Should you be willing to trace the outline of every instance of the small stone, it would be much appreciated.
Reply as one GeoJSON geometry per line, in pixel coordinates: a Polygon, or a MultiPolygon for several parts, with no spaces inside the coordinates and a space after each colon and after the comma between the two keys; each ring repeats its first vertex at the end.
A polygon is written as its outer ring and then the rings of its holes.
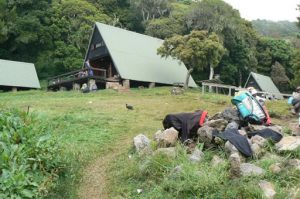
{"type": "Polygon", "coordinates": [[[230,166],[230,172],[232,177],[240,177],[241,173],[240,167],[241,163],[241,161],[240,157],[238,153],[234,153],[232,154],[231,154],[229,158],[230,166]]]}
{"type": "Polygon", "coordinates": [[[241,173],[242,176],[257,175],[261,175],[265,173],[265,171],[261,168],[252,164],[248,163],[242,163],[240,167],[241,173]]]}
{"type": "Polygon", "coordinates": [[[261,157],[263,154],[264,150],[256,143],[250,145],[251,147],[252,153],[253,151],[253,156],[257,158],[261,157]]]}
{"type": "Polygon", "coordinates": [[[288,161],[288,166],[289,166],[297,170],[300,170],[300,160],[298,159],[292,159],[288,161]]]}
{"type": "Polygon", "coordinates": [[[204,126],[200,128],[199,128],[197,132],[197,133],[199,137],[199,141],[204,143],[206,147],[208,147],[212,146],[212,142],[213,136],[212,137],[213,128],[208,126],[204,126]]]}
{"type": "Polygon", "coordinates": [[[259,182],[259,186],[262,190],[266,198],[271,199],[273,199],[275,197],[276,193],[275,189],[273,184],[264,180],[262,180],[259,182]]]}
{"type": "Polygon", "coordinates": [[[172,127],[172,128],[167,129],[160,134],[158,138],[158,147],[174,147],[176,144],[178,138],[178,134],[179,134],[177,130],[176,129],[172,127]]]}
{"type": "Polygon", "coordinates": [[[163,130],[158,130],[154,135],[153,140],[154,138],[154,141],[158,142],[159,140],[159,138],[163,132],[161,131],[163,130]]]}
{"type": "Polygon", "coordinates": [[[281,164],[280,163],[276,163],[271,165],[270,164],[269,169],[271,172],[272,173],[276,174],[281,172],[282,168],[281,169],[281,164]]]}
{"type": "Polygon", "coordinates": [[[139,194],[144,190],[141,189],[137,189],[137,193],[139,194]]]}
{"type": "Polygon", "coordinates": [[[225,152],[230,155],[230,154],[237,153],[239,152],[234,145],[232,145],[228,140],[225,144],[225,152]]]}
{"type": "Polygon", "coordinates": [[[235,121],[239,121],[239,114],[237,109],[231,107],[227,107],[223,112],[221,112],[220,116],[224,119],[228,121],[228,122],[235,121]]]}
{"type": "Polygon", "coordinates": [[[135,137],[134,138],[133,140],[135,148],[138,153],[144,152],[149,153],[152,151],[150,145],[150,141],[145,135],[141,134],[140,134],[135,137]]]}
{"type": "Polygon", "coordinates": [[[219,131],[224,131],[224,130],[228,123],[228,121],[223,119],[219,119],[215,120],[211,120],[207,122],[204,123],[204,126],[209,126],[209,127],[217,129],[219,131]]]}
{"type": "Polygon", "coordinates": [[[256,136],[251,137],[251,142],[252,144],[256,144],[260,146],[260,147],[264,147],[267,142],[268,141],[264,138],[258,135],[254,135],[256,136]]]}
{"type": "Polygon", "coordinates": [[[174,147],[170,147],[168,148],[161,148],[157,149],[154,153],[154,155],[161,154],[163,154],[167,156],[167,157],[174,158],[176,157],[176,148],[174,147]]]}
{"type": "Polygon", "coordinates": [[[230,122],[226,127],[225,130],[234,129],[238,129],[239,128],[239,124],[235,121],[230,122]]]}
{"type": "Polygon", "coordinates": [[[177,165],[176,167],[171,170],[171,173],[177,174],[182,172],[182,166],[181,165],[177,165]]]}
{"type": "Polygon", "coordinates": [[[279,152],[284,151],[293,151],[299,148],[300,148],[300,136],[286,136],[288,137],[283,137],[280,142],[278,142],[275,146],[276,148],[279,152]]]}
{"type": "Polygon", "coordinates": [[[220,164],[224,164],[225,162],[225,160],[216,155],[214,155],[211,161],[212,168],[213,167],[215,167],[219,165],[220,164]]]}
{"type": "Polygon", "coordinates": [[[200,162],[202,158],[204,155],[204,154],[201,150],[200,151],[197,147],[192,154],[191,154],[189,158],[190,160],[191,161],[195,163],[198,162],[200,162]]]}
{"type": "Polygon", "coordinates": [[[247,136],[247,132],[244,130],[238,130],[239,134],[244,135],[242,136],[247,136]]]}

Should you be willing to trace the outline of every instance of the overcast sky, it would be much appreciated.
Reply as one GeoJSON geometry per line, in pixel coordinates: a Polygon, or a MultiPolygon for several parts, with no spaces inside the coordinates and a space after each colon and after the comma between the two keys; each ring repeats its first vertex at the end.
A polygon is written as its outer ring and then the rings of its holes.
{"type": "Polygon", "coordinates": [[[232,7],[239,10],[242,17],[248,20],[263,19],[265,19],[275,21],[287,20],[290,21],[297,21],[296,17],[300,17],[300,11],[296,10],[298,4],[299,6],[300,4],[300,0],[223,0],[226,2],[232,5],[232,7]]]}

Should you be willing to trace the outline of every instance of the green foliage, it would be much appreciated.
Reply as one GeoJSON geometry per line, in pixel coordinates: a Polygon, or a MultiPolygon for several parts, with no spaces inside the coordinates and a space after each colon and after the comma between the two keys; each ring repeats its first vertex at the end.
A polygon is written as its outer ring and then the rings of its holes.
{"type": "Polygon", "coordinates": [[[0,198],[37,198],[47,195],[49,190],[55,186],[58,177],[63,168],[61,158],[58,153],[59,151],[57,141],[53,136],[49,128],[41,121],[36,117],[32,115],[28,115],[23,112],[19,112],[15,110],[9,111],[1,111],[0,114],[0,198]]]}
{"type": "Polygon", "coordinates": [[[276,86],[278,87],[281,92],[285,92],[290,90],[289,84],[290,86],[290,80],[287,76],[285,70],[285,69],[279,62],[275,62],[275,63],[272,67],[271,73],[271,77],[276,86]]]}
{"type": "Polygon", "coordinates": [[[293,54],[293,61],[292,65],[293,64],[292,68],[294,73],[292,74],[294,74],[294,78],[292,82],[293,86],[296,87],[300,85],[300,50],[298,49],[299,50],[295,50],[293,54]]]}

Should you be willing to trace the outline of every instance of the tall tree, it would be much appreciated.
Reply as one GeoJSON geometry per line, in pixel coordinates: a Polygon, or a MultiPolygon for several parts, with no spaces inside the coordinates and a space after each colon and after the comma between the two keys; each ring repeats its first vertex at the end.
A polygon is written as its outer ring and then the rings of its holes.
{"type": "Polygon", "coordinates": [[[158,50],[158,54],[164,57],[171,57],[179,60],[183,62],[187,66],[188,70],[187,76],[185,84],[185,88],[187,89],[190,75],[194,68],[198,68],[198,69],[202,70],[207,67],[210,69],[209,79],[212,79],[214,74],[214,69],[218,64],[225,52],[225,50],[217,35],[214,33],[209,33],[206,31],[193,31],[188,35],[183,36],[177,35],[172,37],[165,40],[162,46],[158,50]]]}
{"type": "Polygon", "coordinates": [[[280,91],[285,92],[290,90],[290,79],[287,77],[285,69],[280,63],[276,61],[274,65],[272,66],[271,73],[271,77],[276,86],[278,87],[280,91]]]}

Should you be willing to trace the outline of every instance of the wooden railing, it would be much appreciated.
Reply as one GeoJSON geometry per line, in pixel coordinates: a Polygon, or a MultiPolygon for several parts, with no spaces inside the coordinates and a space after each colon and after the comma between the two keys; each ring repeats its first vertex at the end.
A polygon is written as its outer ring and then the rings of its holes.
{"type": "MultiPolygon", "coordinates": [[[[230,85],[219,84],[213,83],[202,82],[202,93],[204,93],[206,89],[207,88],[214,88],[215,92],[218,93],[220,88],[224,89],[228,89],[228,95],[231,96],[232,94],[232,92],[238,91],[242,91],[247,90],[246,88],[242,88],[230,85]]],[[[283,98],[292,96],[291,94],[281,93],[273,93],[261,91],[257,91],[258,94],[263,94],[267,96],[279,96],[283,98]]],[[[212,90],[214,89],[210,89],[212,90]]]]}
{"type": "Polygon", "coordinates": [[[67,82],[74,81],[82,79],[90,78],[91,79],[95,78],[96,79],[105,79],[106,77],[106,70],[102,69],[94,68],[86,68],[82,69],[74,71],[59,75],[54,77],[48,78],[48,86],[58,85],[67,82]]]}

